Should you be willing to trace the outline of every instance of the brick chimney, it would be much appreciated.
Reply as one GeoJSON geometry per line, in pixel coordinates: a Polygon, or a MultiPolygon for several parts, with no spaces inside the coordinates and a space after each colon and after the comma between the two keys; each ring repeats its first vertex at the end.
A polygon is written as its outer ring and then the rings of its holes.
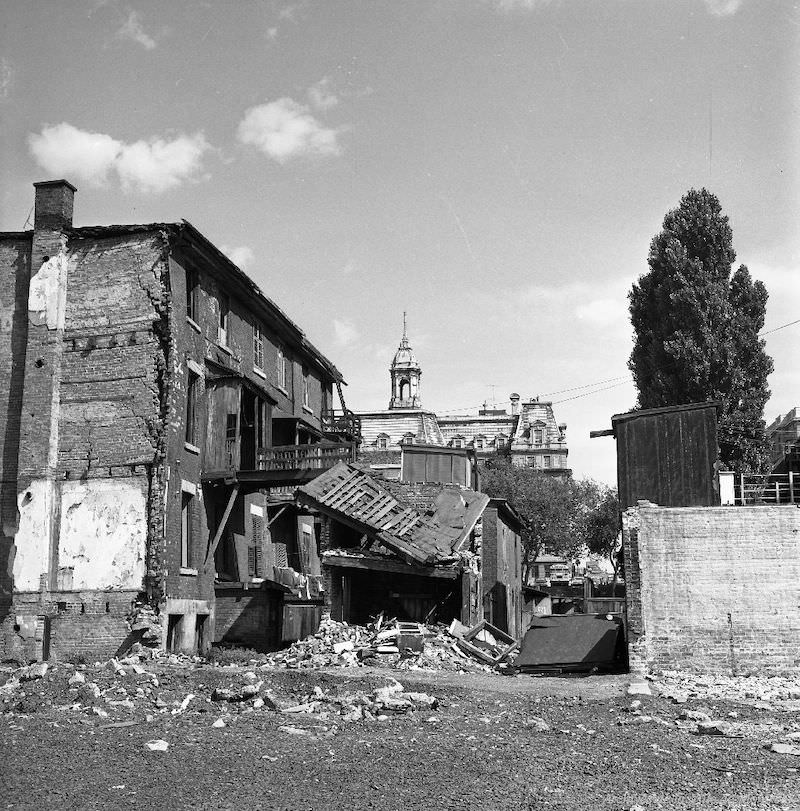
{"type": "Polygon", "coordinates": [[[518,415],[520,406],[520,395],[516,393],[512,393],[510,396],[511,410],[511,415],[518,415]]]}
{"type": "Polygon", "coordinates": [[[34,230],[58,230],[72,227],[74,194],[77,189],[65,179],[34,183],[35,195],[34,230]]]}

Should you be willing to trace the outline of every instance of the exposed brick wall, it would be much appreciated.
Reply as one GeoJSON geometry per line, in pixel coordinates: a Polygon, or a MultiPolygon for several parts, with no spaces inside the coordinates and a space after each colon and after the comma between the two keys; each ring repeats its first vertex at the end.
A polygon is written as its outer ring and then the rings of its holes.
{"type": "Polygon", "coordinates": [[[245,589],[221,586],[216,589],[216,627],[214,640],[215,644],[240,644],[259,650],[274,650],[280,645],[281,611],[282,601],[280,592],[264,589],[245,589]]]}
{"type": "Polygon", "coordinates": [[[19,237],[0,240],[0,379],[3,383],[0,387],[0,478],[0,621],[9,604],[12,585],[7,565],[17,518],[17,493],[18,453],[27,333],[27,301],[30,272],[31,238],[19,237]]]}
{"type": "Polygon", "coordinates": [[[646,670],[687,669],[712,673],[800,673],[800,511],[795,506],[666,508],[640,505],[638,514],[629,512],[625,520],[626,571],[631,668],[646,670]]]}

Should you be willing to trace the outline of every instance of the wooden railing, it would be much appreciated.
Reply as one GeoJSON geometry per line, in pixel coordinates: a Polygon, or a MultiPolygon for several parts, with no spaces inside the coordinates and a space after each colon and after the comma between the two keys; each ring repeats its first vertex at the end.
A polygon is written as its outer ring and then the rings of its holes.
{"type": "Polygon", "coordinates": [[[322,415],[322,425],[323,431],[329,434],[337,434],[358,440],[361,435],[361,421],[359,417],[350,410],[342,411],[329,410],[322,415]]]}
{"type": "Polygon", "coordinates": [[[723,505],[747,506],[752,505],[777,504],[795,504],[800,503],[800,475],[791,472],[787,474],[737,474],[722,472],[720,476],[720,490],[723,505]]]}
{"type": "Polygon", "coordinates": [[[355,460],[355,443],[332,443],[324,442],[315,444],[280,446],[264,449],[259,449],[257,456],[257,465],[259,470],[270,471],[280,471],[304,469],[328,469],[341,461],[350,462],[355,460]]]}

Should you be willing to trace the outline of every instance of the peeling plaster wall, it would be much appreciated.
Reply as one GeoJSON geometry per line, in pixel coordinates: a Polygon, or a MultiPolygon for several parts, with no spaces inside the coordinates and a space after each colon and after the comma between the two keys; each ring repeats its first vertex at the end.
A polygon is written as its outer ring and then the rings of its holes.
{"type": "Polygon", "coordinates": [[[46,588],[50,566],[50,532],[56,500],[56,485],[54,481],[45,479],[31,481],[28,487],[20,493],[18,498],[19,524],[14,543],[12,570],[15,591],[37,591],[41,588],[46,588]]]}
{"type": "Polygon", "coordinates": [[[58,565],[60,574],[65,569],[72,569],[67,583],[62,581],[62,586],[78,590],[101,589],[141,590],[143,586],[147,537],[147,479],[142,477],[126,479],[95,480],[64,482],[61,487],[61,512],[58,565]]]}

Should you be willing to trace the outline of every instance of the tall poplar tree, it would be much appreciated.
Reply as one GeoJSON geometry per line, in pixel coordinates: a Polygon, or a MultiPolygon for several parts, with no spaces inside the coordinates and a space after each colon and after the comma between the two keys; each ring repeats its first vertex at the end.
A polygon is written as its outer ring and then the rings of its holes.
{"type": "Polygon", "coordinates": [[[629,295],[631,319],[636,339],[629,363],[639,395],[638,407],[649,408],[712,400],[722,401],[718,433],[721,461],[736,472],[762,472],[768,469],[769,447],[766,440],[763,411],[770,394],[766,381],[774,365],[758,335],[764,325],[767,292],[761,281],[753,281],[744,264],[731,274],[736,256],[732,246],[732,231],[716,196],[705,189],[691,190],[684,195],[678,207],[666,215],[661,232],[652,239],[648,259],[649,271],[635,283],[629,295]]]}

